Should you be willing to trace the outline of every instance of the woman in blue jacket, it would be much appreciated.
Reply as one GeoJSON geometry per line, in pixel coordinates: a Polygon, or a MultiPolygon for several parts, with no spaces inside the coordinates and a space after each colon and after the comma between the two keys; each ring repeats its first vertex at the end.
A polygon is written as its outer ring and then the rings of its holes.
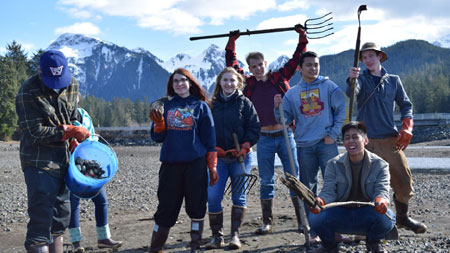
{"type": "Polygon", "coordinates": [[[166,242],[170,228],[175,224],[184,198],[186,211],[191,220],[191,240],[190,244],[191,252],[197,252],[200,248],[204,217],[206,213],[208,178],[208,167],[209,171],[210,185],[214,185],[218,179],[216,167],[217,159],[216,142],[213,119],[205,93],[199,84],[188,70],[179,67],[170,75],[167,87],[168,100],[164,102],[163,108],[152,110],[150,116],[153,122],[151,130],[151,139],[162,144],[160,156],[161,165],[159,173],[158,198],[159,203],[154,217],[155,223],[149,252],[160,252],[166,242]]]}
{"type": "MultiPolygon", "coordinates": [[[[216,77],[216,85],[213,93],[212,102],[212,112],[215,124],[216,140],[216,148],[218,152],[218,163],[217,168],[219,177],[219,181],[216,185],[208,187],[208,208],[210,225],[212,232],[212,241],[205,246],[209,249],[224,247],[223,226],[223,209],[221,204],[228,177],[234,182],[232,188],[236,187],[236,181],[232,180],[238,175],[243,173],[242,169],[237,158],[243,155],[245,166],[245,173],[250,173],[251,157],[248,153],[250,152],[250,147],[256,144],[259,137],[260,125],[256,110],[251,102],[241,91],[243,87],[243,78],[233,67],[227,67],[216,77]],[[232,134],[236,133],[240,147],[240,152],[236,152],[232,134]]],[[[245,187],[238,187],[242,190],[236,189],[232,189],[232,200],[233,204],[231,212],[231,239],[229,245],[229,249],[238,249],[242,246],[239,237],[239,228],[243,221],[246,209],[246,198],[245,187]]]]}

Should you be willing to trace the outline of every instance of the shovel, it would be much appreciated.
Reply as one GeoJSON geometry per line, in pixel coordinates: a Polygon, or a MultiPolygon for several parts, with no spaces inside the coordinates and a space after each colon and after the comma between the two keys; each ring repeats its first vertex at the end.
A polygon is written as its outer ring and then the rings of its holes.
{"type": "MultiPolygon", "coordinates": [[[[281,116],[281,121],[283,128],[283,133],[285,140],[286,146],[288,153],[290,163],[291,171],[293,173],[295,180],[296,178],[296,174],[294,161],[293,156],[290,145],[288,134],[286,127],[285,117],[284,116],[284,112],[282,104],[279,105],[280,118],[281,116]]],[[[303,226],[303,230],[305,238],[305,245],[308,250],[310,247],[310,233],[309,235],[310,229],[309,222],[308,222],[305,209],[302,198],[297,198],[297,199],[299,203],[300,210],[300,218],[303,226]]],[[[282,183],[284,178],[282,178],[281,177],[282,183]]]]}
{"type": "MultiPolygon", "coordinates": [[[[238,175],[231,179],[230,182],[225,191],[225,194],[236,193],[245,192],[249,193],[251,189],[256,182],[258,177],[255,175],[246,173],[246,170],[243,156],[239,156],[238,159],[239,162],[242,170],[242,173],[238,175]]],[[[236,133],[233,133],[232,136],[237,152],[240,152],[240,148],[238,140],[236,133]]]]}
{"type": "MultiPolygon", "coordinates": [[[[279,32],[290,31],[295,30],[296,26],[301,26],[305,30],[307,35],[309,39],[318,39],[330,36],[335,33],[331,32],[333,23],[329,22],[333,17],[331,16],[332,12],[330,12],[320,17],[308,19],[304,22],[304,25],[298,24],[292,27],[278,28],[269,29],[255,30],[251,31],[247,29],[246,31],[239,32],[240,35],[246,35],[259,34],[279,32]]],[[[229,37],[231,33],[225,33],[223,34],[210,35],[204,36],[194,37],[190,37],[190,41],[196,40],[216,38],[225,37],[229,37]]]]}

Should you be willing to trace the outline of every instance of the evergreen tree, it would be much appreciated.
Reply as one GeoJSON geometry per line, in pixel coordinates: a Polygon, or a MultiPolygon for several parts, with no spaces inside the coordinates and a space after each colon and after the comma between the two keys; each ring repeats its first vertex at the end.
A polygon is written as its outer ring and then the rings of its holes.
{"type": "Polygon", "coordinates": [[[14,64],[9,58],[5,57],[0,57],[0,140],[8,140],[16,129],[17,127],[17,115],[15,109],[15,98],[17,90],[19,84],[18,75],[14,64]]]}

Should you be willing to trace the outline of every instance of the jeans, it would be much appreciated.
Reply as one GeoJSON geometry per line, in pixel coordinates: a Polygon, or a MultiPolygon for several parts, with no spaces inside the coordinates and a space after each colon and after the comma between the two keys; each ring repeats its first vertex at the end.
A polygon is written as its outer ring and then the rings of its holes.
{"type": "MultiPolygon", "coordinates": [[[[232,202],[234,206],[246,207],[246,195],[245,190],[248,183],[243,186],[240,191],[233,191],[240,180],[241,183],[244,178],[237,180],[233,180],[236,176],[244,173],[242,168],[239,162],[235,159],[228,159],[218,158],[217,170],[219,179],[217,183],[213,186],[208,186],[208,212],[215,213],[222,212],[223,209],[221,203],[223,199],[225,189],[227,181],[230,176],[232,184],[232,202]]],[[[251,153],[248,153],[246,157],[244,162],[245,166],[245,173],[249,174],[250,172],[252,162],[251,153]]]]}
{"type": "Polygon", "coordinates": [[[325,169],[328,161],[332,158],[338,155],[338,151],[336,141],[332,144],[324,144],[323,139],[321,141],[311,146],[307,147],[298,147],[297,152],[299,162],[300,172],[300,179],[303,184],[313,191],[314,194],[317,195],[317,183],[318,179],[317,177],[319,166],[323,177],[325,174],[325,169]]]}
{"type": "Polygon", "coordinates": [[[58,178],[50,176],[46,171],[36,168],[29,167],[24,169],[24,175],[27,188],[29,222],[27,226],[27,231],[25,243],[25,248],[28,249],[35,244],[44,243],[51,244],[53,241],[52,235],[63,235],[69,223],[70,215],[69,191],[67,189],[63,178],[58,178]]]}
{"type": "Polygon", "coordinates": [[[331,246],[335,244],[335,233],[352,234],[359,234],[366,235],[368,241],[373,241],[381,239],[390,231],[391,231],[395,224],[395,216],[392,210],[388,208],[387,212],[393,220],[391,220],[385,215],[380,214],[374,210],[373,206],[366,206],[352,209],[341,207],[334,207],[325,210],[316,215],[311,213],[307,216],[311,227],[317,233],[325,246],[331,246]]]}
{"type": "MultiPolygon", "coordinates": [[[[292,174],[292,170],[290,165],[288,152],[286,142],[285,144],[284,136],[275,137],[261,136],[261,134],[257,143],[257,154],[258,168],[260,179],[260,199],[274,199],[274,184],[275,180],[274,167],[275,153],[277,153],[282,163],[284,172],[292,174]]],[[[296,152],[296,147],[292,132],[290,129],[288,132],[289,142],[294,162],[295,170],[298,178],[299,173],[297,157],[295,156],[296,152]]],[[[290,195],[293,196],[297,196],[291,192],[290,195]]]]}
{"type": "MultiPolygon", "coordinates": [[[[104,187],[102,187],[99,194],[96,197],[92,198],[95,206],[95,218],[97,227],[102,227],[108,224],[107,218],[108,214],[108,203],[104,187]]],[[[80,227],[79,216],[79,205],[80,199],[71,193],[70,195],[71,213],[69,228],[75,228],[80,227]]]]}

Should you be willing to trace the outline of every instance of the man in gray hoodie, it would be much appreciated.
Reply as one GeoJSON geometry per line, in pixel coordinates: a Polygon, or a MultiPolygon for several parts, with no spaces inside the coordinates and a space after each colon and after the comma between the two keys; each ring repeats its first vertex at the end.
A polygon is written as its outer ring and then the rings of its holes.
{"type": "MultiPolygon", "coordinates": [[[[297,154],[300,170],[300,181],[317,194],[317,175],[320,167],[322,175],[324,175],[327,162],[332,158],[338,155],[336,139],[340,133],[340,129],[343,124],[345,119],[346,109],[345,97],[343,91],[333,82],[327,78],[319,75],[320,69],[320,64],[318,55],[313,52],[309,51],[302,54],[299,61],[299,67],[302,77],[301,81],[295,86],[288,90],[283,98],[280,93],[274,96],[275,111],[275,116],[280,122],[280,116],[278,108],[281,103],[283,104],[284,113],[287,125],[295,121],[296,130],[294,136],[297,148],[297,154]]],[[[315,231],[311,231],[313,243],[317,238],[314,232],[315,231]]]]}

